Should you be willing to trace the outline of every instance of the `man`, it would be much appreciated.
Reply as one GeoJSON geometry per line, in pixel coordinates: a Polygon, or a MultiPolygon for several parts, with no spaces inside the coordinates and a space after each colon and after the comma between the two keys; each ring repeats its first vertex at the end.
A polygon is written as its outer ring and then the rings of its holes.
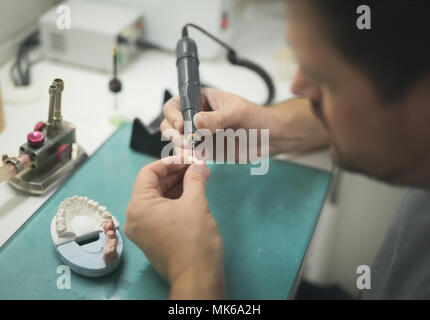
{"type": "MultiPolygon", "coordinates": [[[[263,108],[240,97],[212,89],[202,89],[202,111],[193,118],[197,128],[206,128],[214,132],[218,128],[270,128],[270,155],[287,152],[304,152],[327,146],[338,165],[348,170],[359,172],[386,182],[412,187],[396,217],[372,269],[372,289],[367,291],[363,298],[430,298],[430,240],[427,236],[430,225],[430,175],[430,50],[427,44],[430,27],[429,6],[425,1],[367,1],[371,12],[371,30],[357,28],[357,9],[362,3],[344,0],[287,0],[288,40],[296,55],[299,65],[291,90],[300,97],[269,108],[263,108]]],[[[206,165],[166,165],[160,160],[145,167],[139,172],[127,213],[126,235],[139,246],[160,273],[171,284],[171,298],[224,298],[224,292],[222,240],[205,198],[205,181],[210,176],[206,165]]],[[[164,105],[165,119],[161,126],[162,131],[174,128],[178,134],[183,133],[183,122],[178,99],[174,98],[164,105]]]]}

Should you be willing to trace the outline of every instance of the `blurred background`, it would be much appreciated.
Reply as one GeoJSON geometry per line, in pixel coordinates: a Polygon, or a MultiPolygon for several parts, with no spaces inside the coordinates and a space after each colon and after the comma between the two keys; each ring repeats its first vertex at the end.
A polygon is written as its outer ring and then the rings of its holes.
{"type": "MultiPolygon", "coordinates": [[[[124,15],[100,15],[97,10],[85,19],[75,16],[71,10],[71,27],[68,38],[56,35],[56,9],[63,2],[56,0],[1,0],[0,5],[0,88],[3,99],[0,109],[0,153],[15,151],[35,121],[46,118],[48,101],[47,89],[52,78],[61,73],[66,85],[64,116],[78,127],[77,138],[90,154],[96,150],[116,128],[117,123],[112,122],[112,114],[119,113],[125,122],[138,116],[147,125],[159,114],[164,90],[177,94],[174,49],[184,23],[191,21],[200,25],[234,47],[240,55],[260,64],[273,78],[276,90],[275,103],[293,97],[289,88],[297,65],[286,40],[285,11],[283,0],[219,0],[185,0],[179,1],[145,0],[82,0],[87,4],[108,4],[124,8],[124,15]],[[94,42],[89,34],[99,32],[111,36],[106,30],[115,30],[115,23],[129,18],[133,25],[140,21],[141,30],[137,36],[125,28],[118,33],[124,43],[118,49],[122,55],[119,65],[119,77],[123,84],[122,96],[116,110],[107,84],[113,75],[111,44],[108,39],[105,56],[93,53],[90,58],[78,56],[94,42]],[[130,48],[127,41],[135,35],[139,41],[139,49],[130,48]],[[17,61],[28,75],[24,84],[17,66],[17,61]],[[106,109],[106,117],[100,111],[98,105],[106,109]],[[79,28],[83,28],[82,34],[77,33],[79,28]]],[[[360,265],[371,265],[384,237],[404,191],[357,175],[336,171],[333,187],[328,197],[302,267],[295,294],[296,298],[354,298],[358,296],[356,268],[360,265]]],[[[227,62],[222,48],[199,34],[194,34],[202,60],[200,69],[202,81],[218,88],[238,94],[260,104],[268,93],[261,79],[246,69],[234,68],[227,62]]],[[[37,204],[30,204],[17,194],[1,189],[0,212],[36,208],[47,198],[39,198],[37,204]]],[[[331,161],[325,151],[298,158],[284,157],[329,171],[332,167],[331,161]]],[[[0,231],[11,230],[9,222],[0,219],[0,231]]],[[[101,40],[98,46],[106,45],[101,40]]]]}

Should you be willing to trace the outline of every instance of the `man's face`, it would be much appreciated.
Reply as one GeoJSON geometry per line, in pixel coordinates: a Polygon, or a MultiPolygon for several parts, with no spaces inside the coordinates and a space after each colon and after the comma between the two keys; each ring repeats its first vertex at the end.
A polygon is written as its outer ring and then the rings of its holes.
{"type": "MultiPolygon", "coordinates": [[[[325,126],[330,142],[330,151],[336,162],[343,168],[367,174],[389,182],[403,183],[408,170],[416,164],[419,148],[409,135],[411,122],[410,111],[405,101],[388,102],[383,100],[378,96],[374,84],[363,70],[348,61],[337,51],[324,29],[324,17],[318,15],[307,1],[300,1],[289,0],[287,4],[287,15],[288,41],[294,52],[299,63],[299,67],[292,86],[293,93],[310,99],[316,115],[325,126]]],[[[364,51],[372,48],[363,48],[364,51]]]]}

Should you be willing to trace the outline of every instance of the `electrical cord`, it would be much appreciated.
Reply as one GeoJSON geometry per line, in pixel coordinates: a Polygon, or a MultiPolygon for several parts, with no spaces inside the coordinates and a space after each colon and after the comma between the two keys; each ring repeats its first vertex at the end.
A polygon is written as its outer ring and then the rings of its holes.
{"type": "Polygon", "coordinates": [[[160,50],[165,51],[169,51],[159,46],[149,42],[140,39],[136,41],[136,45],[138,48],[143,50],[152,49],[160,50]]]}
{"type": "Polygon", "coordinates": [[[34,48],[39,45],[40,41],[39,36],[39,31],[37,30],[32,32],[29,36],[25,38],[23,42],[19,45],[15,62],[11,68],[10,72],[13,83],[17,86],[28,86],[30,83],[30,71],[31,67],[34,63],[30,62],[28,55],[30,51],[34,48]]]}
{"type": "Polygon", "coordinates": [[[272,80],[269,74],[261,67],[255,63],[251,61],[244,59],[238,57],[235,50],[230,46],[216,37],[211,34],[202,28],[192,23],[188,23],[183,27],[182,32],[182,37],[188,37],[188,27],[194,28],[201,32],[216,42],[227,50],[227,58],[230,63],[234,65],[241,66],[249,69],[255,72],[262,78],[266,85],[268,90],[268,95],[266,100],[264,103],[265,106],[269,105],[272,103],[275,96],[275,88],[272,80]]]}

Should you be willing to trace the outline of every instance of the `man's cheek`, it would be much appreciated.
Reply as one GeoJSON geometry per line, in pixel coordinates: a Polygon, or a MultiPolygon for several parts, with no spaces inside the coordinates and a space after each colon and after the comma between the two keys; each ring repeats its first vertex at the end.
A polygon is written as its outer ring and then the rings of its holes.
{"type": "Polygon", "coordinates": [[[362,115],[358,114],[358,113],[345,110],[343,110],[336,112],[327,112],[327,116],[326,116],[331,136],[333,134],[333,139],[337,141],[341,145],[345,145],[348,147],[355,144],[356,141],[362,140],[364,135],[366,134],[366,130],[362,125],[362,115]]]}

